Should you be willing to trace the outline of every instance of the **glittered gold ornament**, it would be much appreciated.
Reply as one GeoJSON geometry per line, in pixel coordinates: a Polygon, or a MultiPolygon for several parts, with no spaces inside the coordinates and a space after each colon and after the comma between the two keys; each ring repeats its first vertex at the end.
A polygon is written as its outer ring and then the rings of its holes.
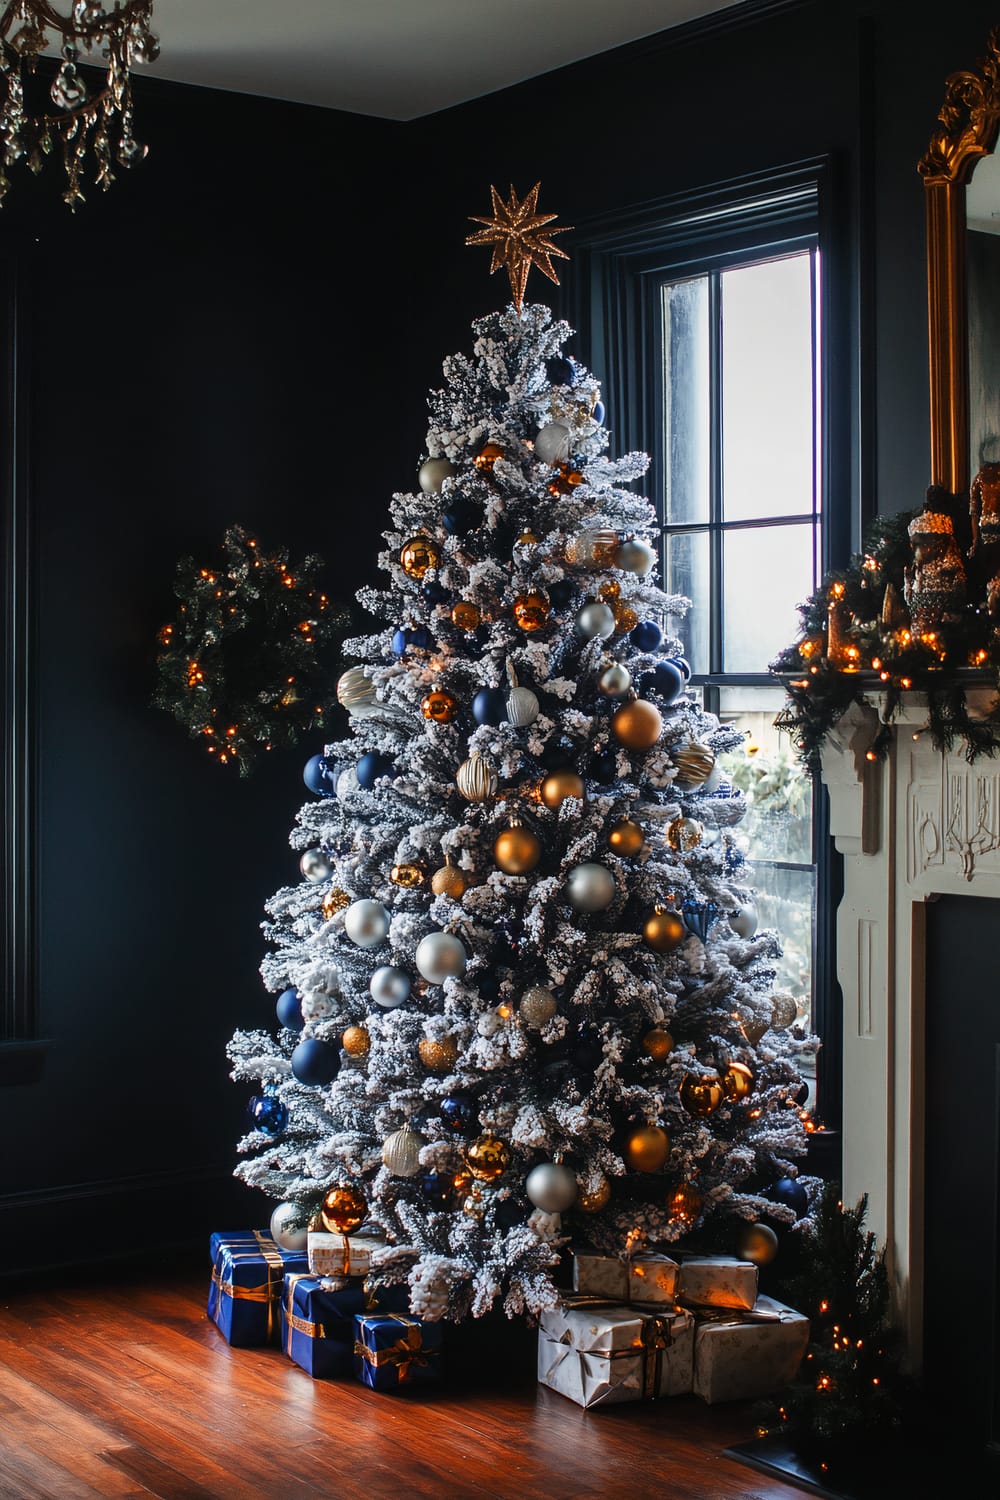
{"type": "Polygon", "coordinates": [[[491,1182],[499,1178],[509,1167],[511,1158],[509,1148],[502,1140],[490,1133],[484,1133],[468,1146],[464,1154],[469,1170],[478,1181],[491,1182]]]}
{"type": "Polygon", "coordinates": [[[341,1047],[349,1056],[360,1057],[367,1055],[370,1049],[371,1039],[367,1028],[361,1025],[352,1025],[345,1029],[341,1038],[341,1047]]]}
{"type": "Polygon", "coordinates": [[[546,1025],[556,1013],[558,1003],[550,991],[542,986],[533,986],[522,996],[519,1006],[519,1014],[524,1024],[533,1029],[540,1029],[546,1025]]]}
{"type": "Polygon", "coordinates": [[[676,948],[684,940],[686,929],[683,920],[676,912],[662,906],[658,906],[644,924],[643,933],[646,942],[655,952],[666,953],[676,948]]]}
{"type": "Polygon", "coordinates": [[[668,1195],[666,1206],[672,1218],[692,1223],[700,1214],[704,1205],[704,1196],[696,1187],[689,1183],[681,1184],[668,1195]]]}
{"type": "Polygon", "coordinates": [[[779,1247],[778,1237],[769,1226],[759,1223],[752,1223],[741,1229],[737,1244],[737,1253],[741,1259],[750,1261],[759,1267],[763,1267],[771,1263],[777,1255],[779,1247]]]}
{"type": "Polygon", "coordinates": [[[793,1024],[797,1017],[798,1009],[795,998],[788,991],[775,991],[771,997],[772,1007],[771,1027],[775,1030],[783,1030],[793,1024]]]}
{"type": "Polygon", "coordinates": [[[570,797],[582,799],[584,795],[584,784],[582,778],[570,768],[562,768],[549,773],[540,783],[539,792],[540,798],[546,807],[553,809],[560,807],[563,801],[570,797]]]}
{"type": "Polygon", "coordinates": [[[662,718],[655,706],[647,701],[638,698],[621,706],[615,713],[611,722],[612,730],[619,742],[627,749],[634,751],[648,750],[657,742],[662,730],[662,718]]]}
{"type": "Polygon", "coordinates": [[[350,1184],[340,1184],[329,1189],[325,1194],[320,1212],[326,1232],[348,1235],[353,1233],[361,1226],[368,1214],[368,1204],[359,1190],[350,1184]]]}
{"type": "Polygon", "coordinates": [[[670,1151],[670,1139],[666,1131],[660,1126],[647,1124],[632,1129],[626,1141],[624,1151],[625,1160],[634,1170],[649,1173],[660,1171],[667,1159],[670,1151]]]}
{"type": "Polygon", "coordinates": [[[473,751],[469,758],[461,764],[456,775],[456,784],[461,795],[470,802],[483,802],[495,795],[498,787],[497,773],[489,758],[477,751],[473,751]]]}
{"type": "Polygon", "coordinates": [[[458,711],[459,705],[458,699],[450,692],[435,687],[423,699],[421,703],[421,710],[424,718],[437,723],[449,723],[454,719],[458,711]]]}
{"type": "Polygon", "coordinates": [[[716,1075],[699,1076],[688,1073],[682,1081],[679,1092],[680,1100],[685,1109],[691,1114],[697,1117],[706,1117],[712,1114],[723,1101],[724,1096],[722,1083],[716,1075]]]}
{"type": "Polygon", "coordinates": [[[519,201],[512,185],[506,202],[491,183],[492,217],[472,216],[472,221],[487,226],[466,238],[466,245],[488,245],[492,247],[491,274],[502,266],[507,270],[516,309],[521,312],[530,269],[534,266],[558,286],[558,277],[552,265],[552,256],[568,259],[566,253],[552,243],[552,236],[572,227],[547,228],[557,215],[538,213],[537,205],[540,183],[536,185],[519,201]]]}
{"type": "Polygon", "coordinates": [[[611,1199],[611,1185],[609,1179],[601,1173],[600,1178],[588,1189],[580,1188],[573,1207],[588,1213],[596,1213],[603,1209],[611,1199]]]}
{"type": "Polygon", "coordinates": [[[627,633],[635,629],[638,623],[638,614],[630,605],[616,602],[612,606],[617,631],[621,633],[627,633]]]}
{"type": "Polygon", "coordinates": [[[451,620],[456,627],[466,631],[472,631],[478,628],[481,622],[481,612],[478,606],[470,601],[460,600],[453,605],[451,612],[451,620]]]}
{"type": "Polygon", "coordinates": [[[745,1064],[738,1062],[731,1062],[721,1075],[721,1085],[726,1099],[735,1102],[746,1098],[753,1092],[754,1084],[754,1077],[750,1068],[745,1064]]]}
{"type": "Polygon", "coordinates": [[[715,765],[715,754],[708,746],[696,741],[691,741],[671,754],[678,773],[674,783],[680,790],[690,790],[703,785],[710,775],[715,765]]]}
{"type": "Polygon", "coordinates": [[[511,825],[499,834],[494,844],[494,858],[499,868],[505,873],[513,875],[526,875],[537,866],[542,854],[542,844],[534,833],[513,819],[511,825]]]}
{"type": "Polygon", "coordinates": [[[566,559],[575,566],[597,568],[609,566],[618,547],[620,539],[613,530],[606,528],[584,530],[568,540],[566,546],[566,559]]]}
{"type": "Polygon", "coordinates": [[[461,898],[467,888],[468,882],[465,873],[448,859],[445,865],[434,872],[431,881],[431,887],[434,895],[446,895],[456,900],[461,898]]]}
{"type": "Polygon", "coordinates": [[[652,1058],[657,1061],[665,1060],[674,1049],[674,1040],[669,1031],[661,1027],[655,1027],[643,1036],[641,1043],[642,1049],[652,1058]]]}
{"type": "Polygon", "coordinates": [[[501,446],[490,441],[476,454],[473,460],[475,466],[480,473],[492,474],[496,461],[503,457],[503,450],[501,446]]]}
{"type": "Polygon", "coordinates": [[[598,589],[598,594],[601,599],[611,604],[612,610],[614,610],[614,601],[618,599],[620,595],[621,589],[620,583],[616,580],[608,580],[600,585],[598,589]]]}
{"type": "Polygon", "coordinates": [[[643,830],[639,824],[625,817],[615,824],[608,833],[608,844],[612,851],[621,857],[632,857],[639,853],[643,846],[644,840],[643,830]]]}
{"type": "Polygon", "coordinates": [[[392,866],[390,876],[391,882],[405,889],[416,889],[425,883],[426,875],[422,867],[413,863],[403,863],[392,866]]]}
{"type": "Polygon", "coordinates": [[[690,852],[701,842],[704,832],[703,825],[695,819],[679,817],[672,820],[665,829],[665,839],[669,847],[677,852],[690,852]]]}
{"type": "Polygon", "coordinates": [[[351,898],[341,888],[333,886],[325,895],[322,902],[322,913],[324,918],[328,920],[344,909],[350,904],[351,898]]]}
{"type": "Polygon", "coordinates": [[[400,553],[400,563],[407,576],[420,581],[430,569],[436,568],[440,560],[440,552],[436,544],[427,536],[419,535],[410,538],[403,546],[400,553]]]}
{"type": "Polygon", "coordinates": [[[535,633],[546,625],[552,606],[546,594],[540,591],[532,591],[516,596],[513,608],[514,619],[519,628],[528,633],[535,633]]]}
{"type": "Polygon", "coordinates": [[[423,1037],[418,1044],[418,1052],[421,1062],[431,1071],[445,1073],[453,1068],[458,1056],[457,1044],[449,1037],[439,1040],[423,1037]]]}

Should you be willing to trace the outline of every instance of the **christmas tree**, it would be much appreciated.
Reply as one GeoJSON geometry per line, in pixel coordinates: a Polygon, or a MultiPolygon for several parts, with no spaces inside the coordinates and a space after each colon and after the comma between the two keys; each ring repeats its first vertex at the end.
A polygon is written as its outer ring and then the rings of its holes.
{"type": "Polygon", "coordinates": [[[418,490],[394,495],[380,563],[388,585],[357,594],[381,628],[344,646],[357,663],[339,681],[338,698],[351,715],[349,739],[324,747],[305,767],[310,799],[291,834],[307,877],[270,901],[265,982],[278,995],[279,1033],[239,1032],[230,1045],[235,1077],[262,1083],[238,1175],[280,1201],[272,1225],[290,1245],[311,1220],[348,1234],[366,1221],[388,1240],[375,1265],[386,1280],[407,1280],[412,1311],[429,1318],[481,1315],[499,1298],[509,1314],[552,1306],[561,1245],[585,1242],[613,1252],[717,1229],[715,1245],[736,1250],[747,1228],[766,1257],[774,1225],[791,1224],[807,1213],[807,1183],[794,1177],[806,1147],[799,1056],[815,1044],[795,1027],[795,1001],[774,989],[778,935],[761,931],[732,831],[745,807],[718,763],[743,737],[700,709],[672,625],[688,607],[656,586],[655,510],[630,487],[648,468],[642,453],[611,459],[597,380],[563,349],[572,330],[523,296],[532,263],[554,279],[551,216],[537,214],[537,192],[501,200],[471,243],[492,244],[513,285],[514,304],[475,323],[473,353],[445,360],[443,388],[434,392],[418,490]]]}

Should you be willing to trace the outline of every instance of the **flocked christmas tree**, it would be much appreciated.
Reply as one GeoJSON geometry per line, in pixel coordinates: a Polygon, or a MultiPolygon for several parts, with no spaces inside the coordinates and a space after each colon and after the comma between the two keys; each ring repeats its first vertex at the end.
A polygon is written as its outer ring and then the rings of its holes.
{"type": "Polygon", "coordinates": [[[732,834],[744,804],[716,764],[742,737],[700,709],[670,624],[687,606],[655,585],[655,510],[630,488],[648,467],[642,453],[611,460],[597,381],[562,349],[571,330],[522,297],[531,263],[556,280],[536,187],[524,200],[493,198],[494,216],[470,242],[490,244],[510,275],[514,304],[474,324],[474,352],[445,360],[443,388],[434,393],[418,491],[394,495],[380,563],[388,583],[357,595],[381,627],[344,647],[357,661],[337,687],[352,730],[305,767],[310,799],[291,834],[307,877],[270,901],[265,983],[279,994],[280,1033],[239,1032],[229,1047],[236,1077],[262,1083],[238,1175],[280,1201],[272,1225],[288,1244],[316,1214],[341,1233],[369,1222],[388,1240],[375,1265],[387,1280],[408,1280],[412,1311],[429,1318],[481,1315],[500,1297],[509,1313],[552,1305],[560,1244],[586,1242],[618,1252],[637,1241],[662,1245],[721,1224],[716,1246],[769,1248],[769,1228],[800,1219],[808,1197],[794,1165],[806,1149],[799,1056],[813,1044],[795,1025],[795,1000],[774,988],[778,935],[761,931],[732,834]]]}

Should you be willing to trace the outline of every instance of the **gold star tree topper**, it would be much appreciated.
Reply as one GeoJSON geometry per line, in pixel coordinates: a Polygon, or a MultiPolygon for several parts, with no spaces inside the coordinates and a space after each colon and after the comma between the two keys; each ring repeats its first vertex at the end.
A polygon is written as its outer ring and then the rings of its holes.
{"type": "Polygon", "coordinates": [[[503,266],[508,271],[514,302],[519,314],[522,310],[527,281],[532,266],[537,266],[554,284],[559,285],[559,279],[552,265],[551,256],[568,259],[568,255],[552,243],[551,236],[564,232],[573,226],[565,226],[540,233],[541,229],[556,218],[557,214],[539,214],[536,207],[541,183],[537,183],[519,203],[512,185],[508,202],[504,201],[495,186],[491,185],[493,217],[471,216],[472,221],[488,226],[466,238],[466,245],[491,245],[493,249],[491,275],[503,266]]]}

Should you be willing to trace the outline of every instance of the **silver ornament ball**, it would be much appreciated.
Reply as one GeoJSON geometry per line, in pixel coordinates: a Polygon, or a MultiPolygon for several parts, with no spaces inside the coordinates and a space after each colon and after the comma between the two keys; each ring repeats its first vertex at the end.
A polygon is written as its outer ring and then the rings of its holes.
{"type": "Polygon", "coordinates": [[[537,718],[539,710],[539,701],[533,690],[520,686],[516,686],[511,689],[506,706],[506,715],[509,723],[515,727],[524,727],[532,723],[537,718]]]}
{"type": "Polygon", "coordinates": [[[369,986],[371,996],[374,1002],[385,1009],[391,1009],[403,1004],[410,995],[411,987],[410,975],[402,968],[385,965],[379,967],[372,976],[369,986]]]}
{"type": "Polygon", "coordinates": [[[608,605],[600,601],[591,601],[581,607],[576,617],[575,626],[577,632],[584,640],[607,639],[614,633],[616,626],[614,614],[608,605]]]}
{"type": "Polygon", "coordinates": [[[347,934],[356,945],[364,949],[375,948],[383,942],[389,931],[389,915],[382,903],[372,900],[364,899],[356,901],[349,906],[345,913],[344,923],[347,934]]]}
{"type": "Polygon", "coordinates": [[[622,663],[614,662],[603,670],[598,677],[597,684],[602,694],[609,697],[617,697],[628,691],[631,685],[631,673],[622,663]]]}
{"type": "Polygon", "coordinates": [[[434,932],[422,939],[416,948],[415,961],[419,972],[428,983],[441,984],[448,978],[460,978],[465,972],[467,958],[464,946],[459,939],[448,933],[434,932]]]}
{"type": "Polygon", "coordinates": [[[306,1249],[308,1233],[307,1224],[308,1215],[295,1203],[288,1201],[278,1204],[272,1213],[270,1220],[270,1233],[277,1246],[287,1251],[298,1252],[306,1249]]]}
{"type": "Polygon", "coordinates": [[[377,710],[376,691],[375,685],[359,665],[346,670],[337,681],[336,694],[338,701],[352,716],[360,719],[368,717],[377,710]]]}
{"type": "Polygon", "coordinates": [[[526,1180],[525,1186],[526,1194],[535,1207],[547,1213],[560,1213],[570,1209],[578,1195],[578,1185],[575,1173],[559,1163],[542,1163],[532,1169],[526,1180]]]}
{"type": "Polygon", "coordinates": [[[614,556],[614,565],[621,570],[644,576],[651,572],[656,563],[656,555],[652,547],[639,539],[630,539],[621,543],[614,556]]]}
{"type": "Polygon", "coordinates": [[[541,986],[534,986],[522,996],[519,1007],[519,1014],[526,1025],[535,1029],[540,1029],[546,1025],[556,1013],[557,1003],[551,991],[541,986]]]}
{"type": "Polygon", "coordinates": [[[382,1150],[382,1162],[391,1174],[401,1177],[413,1177],[420,1169],[419,1153],[427,1143],[425,1137],[408,1124],[386,1137],[382,1150]]]}
{"type": "Polygon", "coordinates": [[[567,893],[570,904],[580,913],[593,913],[604,910],[612,903],[616,890],[616,883],[609,869],[602,864],[589,862],[573,867],[567,879],[567,893]]]}
{"type": "Polygon", "coordinates": [[[334,866],[326,854],[321,849],[308,849],[302,855],[299,863],[300,871],[304,879],[310,882],[317,883],[323,882],[331,877],[334,871],[334,866]]]}
{"type": "Polygon", "coordinates": [[[557,420],[540,429],[534,441],[534,451],[537,458],[542,462],[553,467],[569,460],[570,428],[564,423],[557,420]]]}
{"type": "Polygon", "coordinates": [[[437,457],[427,459],[421,466],[418,472],[418,481],[422,492],[428,494],[439,493],[446,478],[454,476],[457,472],[455,466],[446,458],[437,457]]]}
{"type": "Polygon", "coordinates": [[[745,939],[749,939],[755,934],[758,924],[758,914],[756,908],[750,903],[743,903],[734,911],[728,914],[729,925],[738,936],[745,939]]]}

